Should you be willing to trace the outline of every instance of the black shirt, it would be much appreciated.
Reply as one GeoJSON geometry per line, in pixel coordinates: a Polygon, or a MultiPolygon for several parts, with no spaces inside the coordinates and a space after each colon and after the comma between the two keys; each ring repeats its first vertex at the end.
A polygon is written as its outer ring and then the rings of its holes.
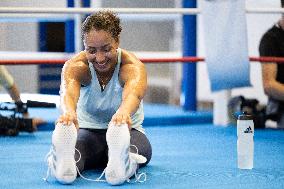
{"type": "MultiPolygon", "coordinates": [[[[260,56],[273,57],[284,57],[284,30],[280,28],[281,27],[275,25],[264,34],[262,38],[260,43],[259,50],[260,56]]],[[[283,64],[279,63],[277,67],[277,76],[276,80],[282,83],[284,83],[284,64],[282,63],[283,64]]]]}
{"type": "MultiPolygon", "coordinates": [[[[260,42],[259,49],[260,56],[273,57],[284,57],[284,30],[280,27],[277,25],[275,25],[267,31],[263,36],[260,42]]],[[[276,80],[279,82],[284,84],[284,63],[280,63],[278,64],[277,65],[277,75],[276,80]]],[[[282,107],[280,108],[284,107],[284,102],[282,102],[281,105],[282,107]]]]}

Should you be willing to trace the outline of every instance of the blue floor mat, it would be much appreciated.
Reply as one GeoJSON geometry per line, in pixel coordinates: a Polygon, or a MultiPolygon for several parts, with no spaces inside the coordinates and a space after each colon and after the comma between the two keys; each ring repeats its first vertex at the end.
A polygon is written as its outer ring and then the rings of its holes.
{"type": "MultiPolygon", "coordinates": [[[[236,145],[236,128],[232,126],[226,127],[217,127],[210,124],[191,124],[191,125],[159,126],[151,127],[147,127],[146,131],[152,145],[153,151],[153,156],[148,166],[139,171],[147,173],[147,181],[143,183],[125,184],[116,188],[165,188],[224,189],[236,189],[240,188],[249,189],[284,189],[284,130],[255,130],[255,146],[254,169],[250,170],[240,170],[237,168],[236,145]]],[[[71,185],[66,186],[60,184],[53,179],[48,183],[42,180],[48,170],[44,161],[44,157],[49,150],[51,141],[51,131],[40,131],[32,134],[22,133],[16,137],[0,137],[0,189],[21,189],[26,188],[30,189],[59,188],[78,188],[82,189],[89,188],[114,188],[106,183],[94,183],[79,178],[71,185]]],[[[97,178],[101,172],[97,171],[89,171],[83,173],[86,177],[97,178]]]]}

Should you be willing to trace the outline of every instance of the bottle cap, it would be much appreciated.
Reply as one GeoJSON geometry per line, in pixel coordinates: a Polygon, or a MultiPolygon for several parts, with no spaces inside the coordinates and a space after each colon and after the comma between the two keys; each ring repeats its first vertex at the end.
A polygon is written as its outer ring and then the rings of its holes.
{"type": "Polygon", "coordinates": [[[244,112],[238,116],[238,120],[253,120],[253,116],[249,114],[246,113],[248,112],[244,112]]]}

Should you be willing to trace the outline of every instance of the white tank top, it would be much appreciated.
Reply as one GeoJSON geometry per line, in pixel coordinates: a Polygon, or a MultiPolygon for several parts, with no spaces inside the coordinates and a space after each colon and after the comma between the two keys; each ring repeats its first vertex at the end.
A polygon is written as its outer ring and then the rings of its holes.
{"type": "MultiPolygon", "coordinates": [[[[122,93],[123,89],[120,84],[119,79],[119,72],[121,64],[121,50],[119,47],[117,50],[118,55],[117,62],[113,75],[111,79],[105,87],[105,89],[101,92],[101,87],[97,78],[96,72],[93,66],[90,62],[89,67],[91,74],[92,78],[91,83],[87,86],[81,87],[79,100],[77,106],[77,113],[79,125],[80,128],[99,129],[106,129],[112,117],[115,113],[119,107],[122,101],[122,93]]],[[[144,133],[144,129],[142,127],[142,123],[144,119],[143,103],[141,100],[138,110],[131,116],[132,120],[132,127],[144,133]]]]}

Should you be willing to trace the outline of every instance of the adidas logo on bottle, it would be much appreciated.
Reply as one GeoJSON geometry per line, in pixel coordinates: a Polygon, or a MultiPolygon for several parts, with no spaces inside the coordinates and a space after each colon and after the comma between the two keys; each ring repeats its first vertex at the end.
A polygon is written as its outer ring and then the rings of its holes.
{"type": "Polygon", "coordinates": [[[246,133],[253,133],[253,132],[250,126],[243,132],[246,133]]]}

